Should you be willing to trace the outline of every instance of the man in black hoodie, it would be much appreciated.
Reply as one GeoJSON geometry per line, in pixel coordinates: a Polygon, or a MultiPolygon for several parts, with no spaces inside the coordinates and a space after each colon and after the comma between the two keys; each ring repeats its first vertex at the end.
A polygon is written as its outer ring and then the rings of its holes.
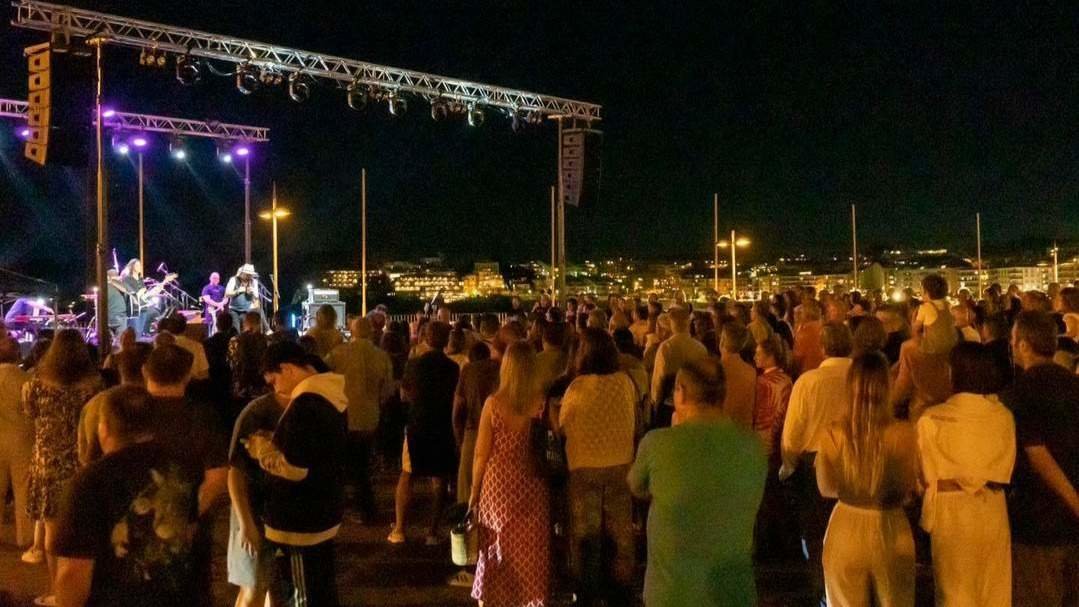
{"type": "Polygon", "coordinates": [[[265,536],[273,548],[275,570],[270,592],[278,605],[336,607],[338,603],[335,579],[334,541],[339,529],[343,511],[342,474],[347,432],[345,381],[343,376],[327,372],[321,360],[306,354],[297,343],[279,342],[268,347],[263,362],[263,372],[276,393],[291,394],[290,402],[272,435],[257,433],[252,435],[244,446],[269,477],[266,513],[265,536]]]}

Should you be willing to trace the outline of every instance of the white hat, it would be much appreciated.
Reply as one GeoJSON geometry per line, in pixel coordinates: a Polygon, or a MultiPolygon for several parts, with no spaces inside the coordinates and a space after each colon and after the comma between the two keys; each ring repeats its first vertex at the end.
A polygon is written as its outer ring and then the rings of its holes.
{"type": "Polygon", "coordinates": [[[253,265],[254,264],[246,263],[241,265],[237,272],[237,275],[241,275],[246,274],[255,277],[259,276],[255,269],[253,265]]]}

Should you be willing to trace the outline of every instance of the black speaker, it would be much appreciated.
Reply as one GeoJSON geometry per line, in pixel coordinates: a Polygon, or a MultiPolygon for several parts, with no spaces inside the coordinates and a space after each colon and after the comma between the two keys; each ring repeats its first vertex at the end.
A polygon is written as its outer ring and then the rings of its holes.
{"type": "Polygon", "coordinates": [[[598,203],[602,171],[601,157],[603,134],[600,130],[585,128],[570,128],[562,131],[562,147],[561,162],[563,195],[565,204],[573,206],[592,205],[598,203]]]}
{"type": "Polygon", "coordinates": [[[48,163],[72,167],[85,167],[91,164],[93,145],[94,96],[93,83],[94,61],[82,53],[66,52],[53,52],[52,57],[52,122],[50,131],[48,163]]]}

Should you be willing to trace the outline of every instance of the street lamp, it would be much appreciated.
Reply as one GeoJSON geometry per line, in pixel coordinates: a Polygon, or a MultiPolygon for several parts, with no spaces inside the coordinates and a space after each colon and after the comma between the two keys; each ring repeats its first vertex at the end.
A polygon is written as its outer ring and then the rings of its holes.
{"type": "Polygon", "coordinates": [[[731,230],[730,239],[721,241],[715,245],[719,248],[730,248],[731,258],[731,275],[732,281],[731,296],[734,301],[737,301],[736,278],[737,271],[736,266],[736,249],[748,247],[752,242],[744,237],[737,237],[735,230],[731,230]]]}
{"type": "Polygon", "coordinates": [[[279,301],[280,297],[278,283],[279,283],[278,226],[278,220],[291,214],[289,210],[285,208],[277,206],[276,185],[274,184],[271,211],[261,212],[258,216],[262,219],[271,221],[272,229],[273,269],[273,308],[275,313],[279,308],[279,301]]]}

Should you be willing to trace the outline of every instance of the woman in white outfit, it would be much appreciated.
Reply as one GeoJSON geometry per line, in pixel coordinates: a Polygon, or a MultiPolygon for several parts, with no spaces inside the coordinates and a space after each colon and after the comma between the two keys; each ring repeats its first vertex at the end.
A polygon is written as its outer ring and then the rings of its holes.
{"type": "Polygon", "coordinates": [[[953,394],[945,403],[927,409],[917,423],[917,438],[926,490],[922,510],[921,526],[930,534],[937,606],[1009,607],[1012,603],[1011,539],[1004,490],[1011,477],[1016,453],[1014,417],[993,394],[1001,388],[1002,380],[991,351],[976,343],[960,343],[949,354],[953,394]]]}
{"type": "Polygon", "coordinates": [[[888,402],[890,378],[888,362],[880,353],[869,353],[855,359],[848,373],[847,385],[851,398],[847,415],[829,428],[817,457],[817,480],[821,496],[839,499],[831,516],[824,542],[823,563],[828,604],[834,607],[913,607],[915,591],[915,556],[912,532],[902,506],[915,488],[917,474],[914,430],[910,423],[894,420],[888,402]]]}

